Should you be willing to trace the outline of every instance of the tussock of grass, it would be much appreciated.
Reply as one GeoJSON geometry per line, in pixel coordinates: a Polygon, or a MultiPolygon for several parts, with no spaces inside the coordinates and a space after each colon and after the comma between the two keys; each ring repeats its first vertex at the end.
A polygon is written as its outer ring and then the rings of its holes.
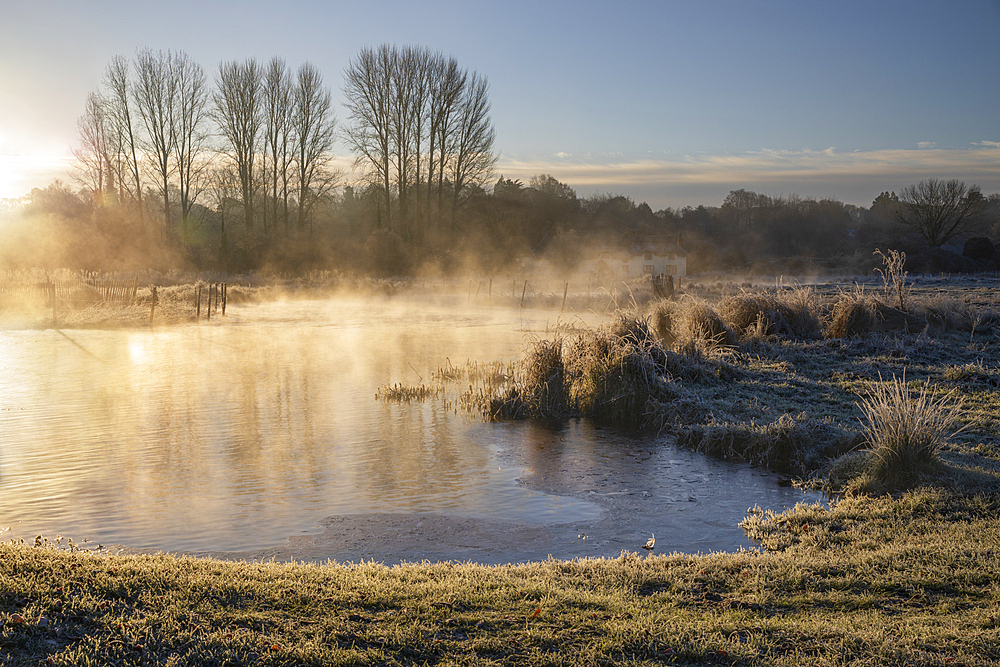
{"type": "Polygon", "coordinates": [[[870,448],[870,474],[876,482],[895,488],[913,483],[924,469],[936,462],[938,453],[948,437],[954,435],[956,428],[955,412],[961,407],[954,404],[949,394],[936,399],[931,396],[925,384],[912,399],[904,378],[894,378],[887,382],[874,383],[860,404],[865,420],[863,435],[870,448]]]}
{"type": "Polygon", "coordinates": [[[762,293],[745,293],[724,298],[718,306],[724,323],[743,334],[753,331],[757,335],[793,334],[790,322],[792,315],[791,310],[772,296],[762,293]]]}

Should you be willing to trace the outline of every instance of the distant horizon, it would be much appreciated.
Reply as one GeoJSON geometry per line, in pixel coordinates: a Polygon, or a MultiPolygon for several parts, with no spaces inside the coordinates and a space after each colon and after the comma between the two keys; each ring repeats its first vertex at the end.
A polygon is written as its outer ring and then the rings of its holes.
{"type": "MultiPolygon", "coordinates": [[[[984,196],[1000,192],[1000,142],[982,142],[974,148],[948,151],[932,148],[839,155],[835,150],[791,152],[764,151],[737,156],[685,156],[686,161],[647,160],[632,162],[606,163],[578,160],[563,155],[548,161],[523,161],[501,157],[490,185],[501,177],[528,183],[531,177],[546,174],[571,187],[580,199],[596,195],[629,196],[637,205],[645,202],[655,211],[700,206],[720,206],[731,190],[747,189],[774,197],[797,196],[819,200],[828,199],[867,208],[882,191],[897,191],[927,178],[956,179],[981,187],[984,196]],[[890,170],[886,165],[893,159],[905,166],[890,170]]],[[[0,156],[0,161],[13,166],[22,177],[0,183],[0,199],[15,199],[29,195],[33,188],[45,189],[58,178],[75,192],[80,187],[73,177],[73,155],[0,156]]],[[[350,156],[337,156],[345,172],[350,169],[350,156]]],[[[358,183],[344,179],[340,187],[358,183]]]]}

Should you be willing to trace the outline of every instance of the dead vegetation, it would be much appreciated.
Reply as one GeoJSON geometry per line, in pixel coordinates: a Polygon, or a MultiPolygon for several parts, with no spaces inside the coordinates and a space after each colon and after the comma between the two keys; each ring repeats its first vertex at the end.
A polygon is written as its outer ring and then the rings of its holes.
{"type": "MultiPolygon", "coordinates": [[[[974,425],[964,431],[962,444],[944,434],[935,441],[942,452],[974,450],[1000,458],[1000,450],[987,435],[996,427],[1000,398],[995,387],[1000,361],[995,349],[1000,318],[994,305],[971,304],[955,295],[906,293],[907,312],[885,304],[882,294],[865,292],[863,288],[824,295],[812,289],[744,291],[713,303],[687,296],[675,301],[660,300],[649,304],[645,313],[622,311],[602,327],[535,341],[508,374],[469,384],[461,404],[488,420],[589,418],[599,422],[675,435],[679,444],[715,456],[765,466],[817,485],[878,489],[912,486],[928,472],[924,459],[886,454],[873,433],[888,434],[905,415],[933,406],[950,419],[974,425]],[[870,394],[908,374],[913,381],[947,380],[976,397],[971,412],[921,396],[898,395],[897,420],[872,421],[870,394]],[[862,462],[847,479],[841,474],[850,461],[862,462]]],[[[885,293],[898,298],[898,289],[885,293]]]]}

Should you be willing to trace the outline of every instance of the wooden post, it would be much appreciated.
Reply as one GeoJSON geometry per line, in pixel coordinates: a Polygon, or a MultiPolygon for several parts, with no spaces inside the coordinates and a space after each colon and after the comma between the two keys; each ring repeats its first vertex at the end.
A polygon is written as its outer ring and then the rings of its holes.
{"type": "Polygon", "coordinates": [[[568,280],[565,285],[564,292],[564,296],[562,302],[561,313],[564,312],[566,302],[568,293],[568,280]]]}
{"type": "Polygon", "coordinates": [[[526,292],[526,288],[529,281],[525,280],[520,303],[520,308],[523,309],[523,305],[526,292]]]}
{"type": "Polygon", "coordinates": [[[196,293],[196,321],[200,321],[201,299],[202,287],[199,282],[196,293]]]}
{"type": "Polygon", "coordinates": [[[223,283],[222,288],[223,286],[223,290],[222,313],[225,317],[226,305],[227,301],[228,287],[227,283],[223,283]]]}
{"type": "Polygon", "coordinates": [[[157,286],[151,286],[151,307],[149,320],[149,324],[152,325],[154,316],[155,308],[158,302],[157,290],[157,286]]]}
{"type": "Polygon", "coordinates": [[[212,293],[214,288],[214,284],[209,284],[208,291],[208,299],[206,313],[206,321],[210,321],[211,317],[212,301],[212,293]]]}
{"type": "Polygon", "coordinates": [[[477,303],[480,294],[482,285],[482,281],[479,281],[479,283],[477,287],[476,295],[475,299],[476,297],[477,303]]]}
{"type": "Polygon", "coordinates": [[[56,292],[55,283],[49,282],[48,289],[50,296],[52,309],[52,313],[53,327],[56,327],[57,323],[57,313],[56,292]]]}

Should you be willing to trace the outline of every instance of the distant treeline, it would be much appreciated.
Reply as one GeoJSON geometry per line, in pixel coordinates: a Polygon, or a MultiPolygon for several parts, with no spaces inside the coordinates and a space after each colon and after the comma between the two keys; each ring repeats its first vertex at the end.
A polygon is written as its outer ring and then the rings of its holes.
{"type": "Polygon", "coordinates": [[[500,177],[491,189],[473,188],[453,228],[449,216],[438,235],[434,227],[408,237],[382,219],[382,193],[377,185],[331,191],[314,206],[310,225],[302,236],[276,236],[252,246],[245,232],[222,253],[224,212],[195,204],[193,214],[200,220],[184,243],[167,240],[151,226],[138,226],[121,211],[58,182],[34,191],[15,206],[8,202],[0,245],[0,268],[44,267],[100,270],[181,268],[230,271],[257,270],[291,273],[328,269],[379,276],[517,271],[525,258],[547,261],[555,271],[571,273],[583,259],[608,246],[625,248],[649,238],[680,243],[688,253],[688,272],[730,270],[792,275],[827,269],[865,270],[879,264],[872,254],[874,248],[894,248],[906,252],[911,271],[954,272],[1000,269],[994,245],[982,236],[997,236],[1000,195],[984,197],[984,208],[949,248],[929,248],[920,231],[901,218],[899,199],[886,192],[867,209],[829,199],[819,200],[794,196],[773,198],[743,190],[732,191],[720,207],[699,206],[655,211],[622,195],[597,195],[578,199],[572,188],[545,174],[526,183],[500,177]]]}
{"type": "Polygon", "coordinates": [[[0,267],[69,267],[102,270],[178,267],[232,271],[263,270],[290,273],[329,268],[380,275],[403,275],[418,272],[501,271],[514,268],[525,258],[548,260],[555,269],[568,272],[600,246],[629,246],[644,238],[679,239],[689,253],[688,271],[743,269],[780,260],[794,267],[870,258],[874,247],[895,247],[911,254],[985,234],[995,234],[1000,195],[983,196],[975,186],[931,179],[897,193],[884,193],[868,208],[795,196],[773,197],[744,190],[733,190],[720,206],[660,210],[612,193],[579,199],[571,187],[544,173],[524,183],[495,174],[497,154],[486,78],[425,47],[383,46],[363,49],[346,67],[341,93],[349,115],[340,125],[333,115],[332,95],[316,67],[306,61],[294,71],[280,58],[222,62],[211,86],[205,70],[184,52],[139,51],[132,60],[120,55],[108,63],[100,88],[89,95],[79,122],[76,182],[72,188],[59,182],[6,205],[4,234],[0,239],[0,267]],[[338,136],[349,147],[358,178],[349,184],[334,166],[333,147],[338,136]]]}

